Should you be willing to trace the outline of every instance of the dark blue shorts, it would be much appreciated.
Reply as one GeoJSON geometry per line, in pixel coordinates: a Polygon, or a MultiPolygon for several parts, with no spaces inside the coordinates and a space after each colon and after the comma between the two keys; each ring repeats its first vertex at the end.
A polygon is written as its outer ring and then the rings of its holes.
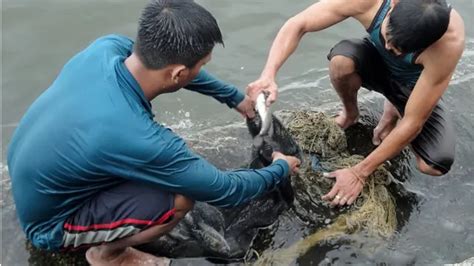
{"type": "Polygon", "coordinates": [[[68,250],[91,246],[114,241],[120,239],[134,235],[153,226],[168,223],[173,217],[175,212],[174,207],[174,194],[162,190],[150,184],[128,181],[100,193],[89,200],[81,208],[65,221],[63,228],[64,232],[62,245],[64,250],[68,250]]]}
{"type": "MultiPolygon", "coordinates": [[[[403,116],[406,103],[413,89],[402,85],[396,80],[392,79],[382,58],[376,49],[367,38],[362,39],[356,39],[344,40],[335,45],[331,50],[328,56],[328,60],[337,55],[341,55],[352,59],[355,63],[357,71],[362,80],[362,85],[366,88],[383,94],[398,110],[403,116]]],[[[440,171],[444,174],[449,171],[454,161],[455,149],[455,137],[453,125],[451,117],[442,99],[441,99],[435,107],[420,133],[411,143],[413,150],[429,165],[440,171]]]]}

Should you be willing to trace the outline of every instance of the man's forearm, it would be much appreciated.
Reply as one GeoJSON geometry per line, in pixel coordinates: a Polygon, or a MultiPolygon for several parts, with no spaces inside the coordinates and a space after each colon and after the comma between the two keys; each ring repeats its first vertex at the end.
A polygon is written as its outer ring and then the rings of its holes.
{"type": "Polygon", "coordinates": [[[283,64],[288,58],[296,49],[301,39],[304,34],[303,29],[296,21],[294,18],[288,20],[280,30],[271,47],[265,68],[262,72],[262,76],[274,79],[278,71],[283,64]]]}
{"type": "MultiPolygon", "coordinates": [[[[259,169],[245,169],[230,171],[211,170],[210,168],[206,171],[192,171],[194,175],[192,181],[188,181],[186,187],[181,188],[183,194],[188,196],[193,199],[206,202],[212,205],[220,207],[234,207],[246,203],[267,193],[275,188],[289,175],[290,171],[288,163],[283,160],[277,160],[267,167],[259,169]]],[[[189,174],[187,180],[191,177],[189,174]]]]}
{"type": "Polygon", "coordinates": [[[399,154],[405,147],[409,145],[412,140],[418,135],[422,128],[423,123],[418,122],[414,122],[408,119],[403,118],[395,128],[374,151],[361,162],[354,167],[357,173],[358,173],[365,178],[375,171],[381,164],[399,154]]]}
{"type": "Polygon", "coordinates": [[[189,90],[198,92],[205,95],[214,97],[217,100],[222,103],[226,103],[229,107],[234,108],[245,99],[245,95],[238,90],[234,85],[224,82],[210,74],[205,70],[201,70],[196,78],[189,84],[184,87],[189,90]]]}

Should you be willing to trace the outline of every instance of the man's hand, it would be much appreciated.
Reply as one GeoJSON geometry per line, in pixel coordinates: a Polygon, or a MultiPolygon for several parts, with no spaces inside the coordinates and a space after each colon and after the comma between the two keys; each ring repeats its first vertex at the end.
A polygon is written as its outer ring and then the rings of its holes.
{"type": "Polygon", "coordinates": [[[344,206],[345,204],[350,205],[355,201],[361,192],[363,188],[365,181],[353,168],[345,168],[347,169],[338,170],[331,173],[324,173],[324,177],[335,178],[336,182],[330,192],[323,196],[322,199],[326,201],[330,201],[331,206],[344,206]]]}
{"type": "Polygon", "coordinates": [[[245,118],[249,118],[251,119],[255,117],[254,103],[249,96],[246,95],[243,101],[237,106],[234,108],[245,118]]]}
{"type": "Polygon", "coordinates": [[[293,156],[287,156],[279,152],[273,152],[272,157],[274,162],[275,160],[281,159],[285,160],[288,164],[290,169],[290,175],[297,173],[299,170],[300,165],[301,163],[299,159],[293,156]]]}
{"type": "Polygon", "coordinates": [[[270,93],[266,101],[266,105],[269,106],[274,102],[275,102],[278,96],[278,87],[273,78],[265,77],[260,77],[259,79],[251,83],[247,86],[246,92],[248,96],[253,100],[251,101],[256,101],[257,97],[262,91],[266,91],[270,93]]]}

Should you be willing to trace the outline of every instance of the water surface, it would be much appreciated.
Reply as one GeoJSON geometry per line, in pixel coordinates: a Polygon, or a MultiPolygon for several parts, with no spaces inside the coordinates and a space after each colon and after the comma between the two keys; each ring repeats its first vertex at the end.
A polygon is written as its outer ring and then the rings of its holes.
{"type": "MultiPolygon", "coordinates": [[[[108,0],[104,1],[80,0],[61,1],[57,0],[4,0],[2,4],[2,134],[1,141],[2,195],[1,199],[2,213],[2,259],[4,265],[27,265],[28,255],[24,248],[24,236],[19,228],[10,191],[10,182],[5,166],[7,145],[18,122],[32,101],[48,87],[66,61],[96,38],[109,33],[119,33],[134,37],[139,13],[146,1],[108,0]]],[[[370,239],[360,245],[336,241],[323,246],[316,247],[296,262],[301,265],[351,262],[355,263],[400,262],[422,264],[437,264],[458,262],[474,255],[474,167],[472,161],[474,154],[474,115],[472,111],[472,100],[474,96],[474,33],[473,24],[474,5],[473,0],[450,1],[464,18],[467,32],[466,50],[455,74],[445,98],[453,114],[458,137],[457,142],[456,161],[451,172],[443,177],[431,177],[417,173],[412,162],[406,165],[408,178],[404,185],[406,189],[417,194],[418,203],[410,214],[407,223],[378,251],[367,253],[362,245],[370,245],[370,239]]],[[[217,18],[224,34],[225,48],[216,47],[212,61],[206,68],[219,77],[244,88],[247,83],[257,78],[265,62],[268,49],[279,28],[287,18],[310,5],[314,1],[254,0],[202,0],[198,1],[209,9],[217,18]]],[[[280,98],[274,109],[291,109],[339,103],[337,96],[331,88],[328,78],[326,55],[330,48],[341,39],[362,36],[364,32],[362,27],[352,18],[323,32],[306,36],[296,52],[282,68],[278,77],[280,88],[280,98]]],[[[192,139],[198,136],[206,136],[211,140],[208,147],[195,147],[205,155],[210,154],[217,149],[231,149],[219,143],[223,138],[220,128],[235,125],[242,125],[241,116],[214,100],[191,92],[181,91],[175,94],[163,96],[153,102],[153,110],[157,120],[173,128],[186,138],[192,139]]],[[[271,248],[289,245],[306,233],[295,234],[292,228],[282,228],[274,238],[271,248]]],[[[209,158],[218,165],[225,166],[229,165],[238,166],[247,159],[247,150],[233,146],[230,158],[224,158],[225,163],[215,158],[209,158]]],[[[177,261],[177,264],[208,264],[203,260],[177,261]]]]}

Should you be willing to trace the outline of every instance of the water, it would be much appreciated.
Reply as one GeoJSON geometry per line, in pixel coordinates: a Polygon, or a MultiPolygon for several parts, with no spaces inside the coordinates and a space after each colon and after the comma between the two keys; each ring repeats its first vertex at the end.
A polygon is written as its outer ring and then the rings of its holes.
{"type": "MultiPolygon", "coordinates": [[[[24,236],[18,226],[10,191],[10,184],[6,169],[6,147],[19,120],[32,101],[48,86],[69,58],[99,36],[111,33],[119,33],[134,37],[137,19],[146,1],[109,0],[105,1],[79,0],[60,1],[56,0],[4,0],[2,4],[2,132],[1,143],[2,195],[0,203],[2,207],[2,265],[27,265],[28,255],[24,248],[24,236]]],[[[472,191],[474,187],[474,167],[472,161],[474,154],[474,115],[471,109],[474,92],[474,31],[473,24],[474,4],[472,0],[450,1],[464,18],[467,32],[467,47],[446,96],[447,101],[454,116],[458,138],[457,143],[456,162],[449,174],[441,178],[425,176],[416,172],[412,163],[405,166],[409,171],[409,178],[404,185],[406,189],[417,193],[419,203],[409,215],[408,221],[384,247],[373,252],[362,252],[364,246],[370,246],[370,240],[360,240],[357,245],[346,242],[332,242],[312,250],[296,262],[301,265],[354,262],[359,263],[389,262],[395,264],[437,264],[457,262],[474,256],[474,199],[472,191]]],[[[207,69],[219,77],[244,88],[247,83],[257,78],[265,62],[269,46],[279,28],[287,18],[313,3],[308,0],[293,1],[277,0],[268,1],[256,0],[200,0],[216,17],[223,32],[226,46],[217,48],[207,69]]],[[[163,96],[153,102],[157,120],[170,126],[186,138],[191,139],[206,135],[210,144],[193,147],[219,166],[239,166],[248,156],[247,150],[240,145],[227,146],[220,143],[233,143],[240,140],[227,138],[221,134],[222,128],[243,127],[240,115],[211,99],[185,90],[175,94],[163,96]],[[215,154],[227,154],[226,158],[220,160],[215,154]]],[[[338,100],[329,83],[326,55],[332,45],[344,38],[361,36],[365,32],[359,24],[351,19],[332,28],[319,33],[307,35],[294,55],[288,61],[279,73],[280,97],[274,109],[291,109],[314,106],[339,104],[338,100]]],[[[295,234],[291,226],[286,225],[274,238],[271,248],[289,245],[306,233],[302,232],[295,234]]],[[[202,259],[189,262],[179,260],[176,264],[207,264],[202,259]]]]}

